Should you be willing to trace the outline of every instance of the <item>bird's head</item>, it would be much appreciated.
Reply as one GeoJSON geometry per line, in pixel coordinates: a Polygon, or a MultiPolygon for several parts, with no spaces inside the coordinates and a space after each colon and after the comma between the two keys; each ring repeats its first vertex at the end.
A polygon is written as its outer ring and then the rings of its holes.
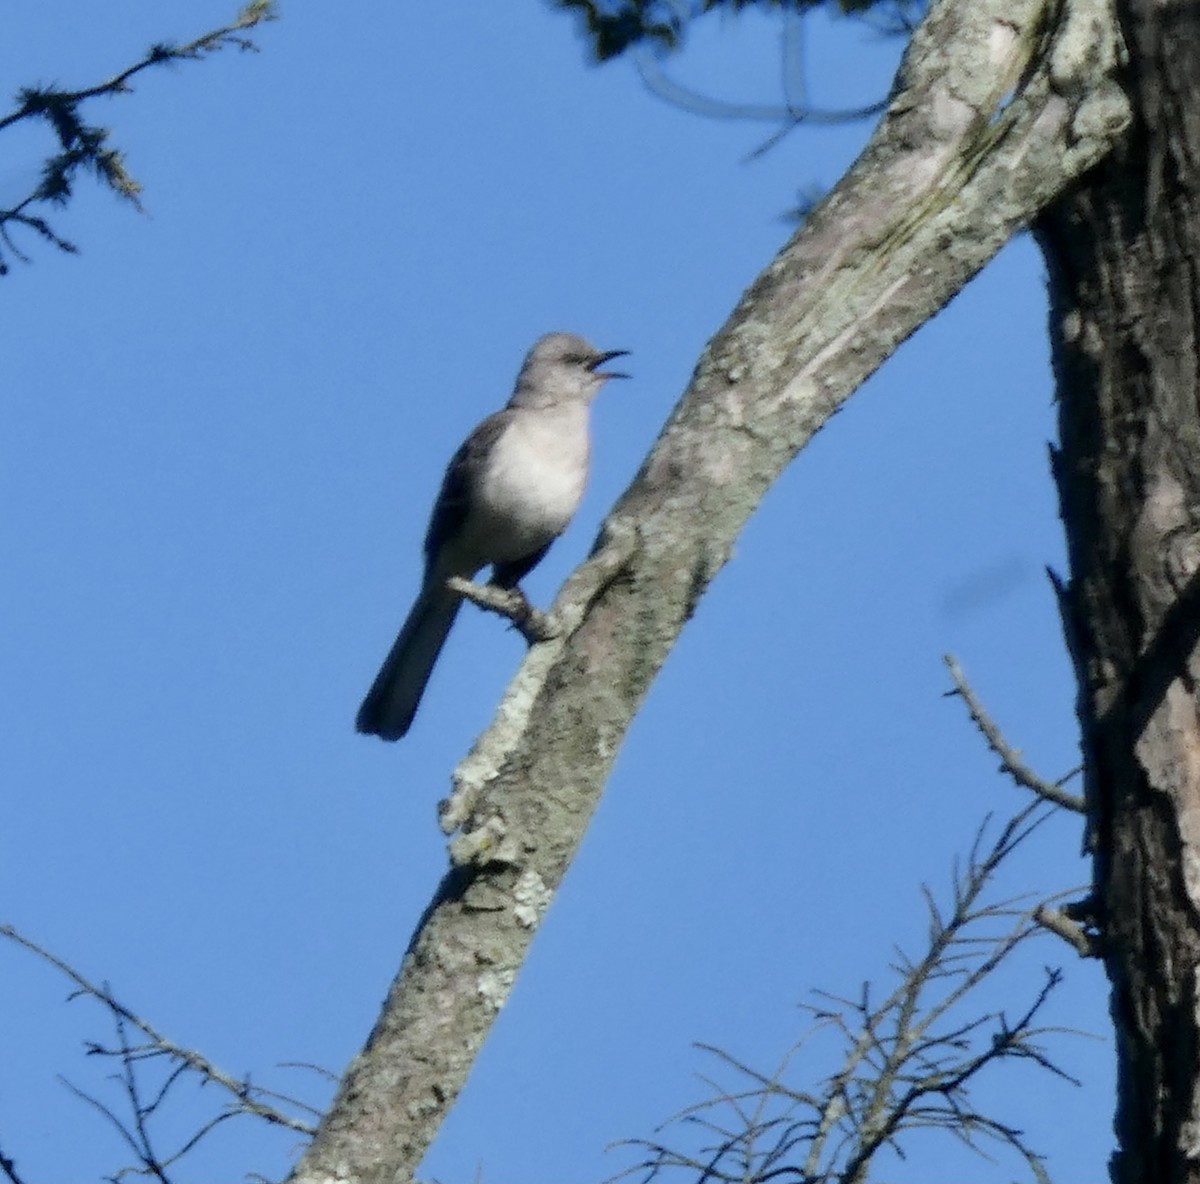
{"type": "Polygon", "coordinates": [[[628,354],[626,350],[599,351],[584,338],[570,333],[556,332],[545,335],[536,342],[526,356],[520,372],[511,405],[528,407],[547,406],[570,401],[590,401],[608,379],[630,377],[626,374],[600,369],[610,360],[628,354]]]}

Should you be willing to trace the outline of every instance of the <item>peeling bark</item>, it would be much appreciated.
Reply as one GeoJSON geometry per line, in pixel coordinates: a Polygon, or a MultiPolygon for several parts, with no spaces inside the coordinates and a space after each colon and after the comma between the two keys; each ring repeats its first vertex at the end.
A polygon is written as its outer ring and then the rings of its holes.
{"type": "Polygon", "coordinates": [[[1110,983],[1118,1052],[1117,1149],[1111,1172],[1116,1182],[1200,1180],[1200,997],[1200,703],[1200,357],[1200,9],[1185,1],[1118,0],[1117,10],[1128,51],[1125,86],[1133,101],[1134,121],[1122,146],[1040,221],[1038,234],[1051,270],[1053,340],[1061,403],[1061,448],[1055,465],[1070,552],[1071,580],[1063,598],[1065,623],[1077,671],[1095,875],[1096,917],[1110,983]]]}
{"type": "Polygon", "coordinates": [[[1103,0],[939,0],[912,39],[886,115],[859,161],[749,289],[699,361],[692,381],[634,482],[611,513],[590,559],[569,579],[552,609],[559,635],[532,648],[490,727],[458,770],[442,824],[461,831],[451,844],[453,866],[419,925],[371,1038],[347,1072],[337,1098],[291,1180],[377,1182],[410,1180],[507,994],[538,924],[584,833],[627,727],[659,667],[765,491],[818,429],[905,338],[948,301],[1034,214],[1104,155],[1128,119],[1124,97],[1112,78],[1116,44],[1103,0]]]}

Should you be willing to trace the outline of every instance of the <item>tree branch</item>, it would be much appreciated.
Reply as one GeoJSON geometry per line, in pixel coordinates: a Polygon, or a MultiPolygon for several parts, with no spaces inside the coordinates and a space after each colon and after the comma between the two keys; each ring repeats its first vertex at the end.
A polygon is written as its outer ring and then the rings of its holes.
{"type": "Polygon", "coordinates": [[[490,726],[455,773],[455,809],[443,822],[489,838],[449,871],[423,917],[366,1047],[348,1069],[334,1104],[291,1178],[298,1183],[345,1177],[367,1184],[411,1178],[511,988],[539,921],[577,848],[632,716],[683,627],[763,494],[807,441],[900,343],[945,303],[1038,209],[1105,154],[1129,121],[1127,105],[1114,80],[1115,40],[1107,8],[1081,0],[938,0],[912,38],[888,111],[863,155],[751,287],[701,357],[690,385],[638,475],[611,514],[590,559],[567,581],[554,606],[563,634],[530,650],[490,726]]]}
{"type": "Polygon", "coordinates": [[[1096,958],[1101,956],[1100,941],[1097,935],[1090,932],[1063,911],[1043,904],[1034,912],[1035,920],[1045,929],[1066,941],[1079,956],[1085,958],[1096,958]]]}
{"type": "MultiPolygon", "coordinates": [[[[74,983],[78,993],[94,998],[108,1008],[117,1026],[120,1042],[118,1049],[110,1049],[95,1043],[89,1044],[89,1054],[119,1057],[127,1071],[132,1061],[150,1056],[166,1056],[184,1065],[203,1079],[220,1087],[235,1098],[239,1109],[275,1125],[306,1135],[312,1134],[314,1129],[310,1123],[260,1101],[255,1095],[272,1097],[306,1111],[316,1118],[320,1113],[317,1109],[283,1095],[254,1086],[221,1070],[200,1053],[183,1047],[161,1034],[149,1023],[123,1004],[105,987],[97,986],[66,962],[8,924],[0,922],[0,937],[7,938],[47,962],[74,983]],[[125,1024],[133,1026],[147,1038],[150,1044],[133,1046],[125,1038],[125,1024]]],[[[72,1086],[78,1093],[102,1109],[102,1105],[72,1086]]]]}
{"type": "Polygon", "coordinates": [[[479,584],[461,577],[450,577],[446,582],[448,588],[460,594],[483,610],[492,612],[509,620],[530,645],[549,640],[556,635],[555,623],[550,614],[541,612],[534,607],[519,587],[503,588],[493,584],[479,584]]]}
{"type": "Polygon", "coordinates": [[[3,1151],[0,1151],[0,1170],[11,1184],[24,1184],[24,1182],[16,1170],[16,1166],[14,1160],[4,1155],[3,1151]]]}
{"type": "MultiPolygon", "coordinates": [[[[23,121],[43,119],[53,130],[61,150],[44,161],[39,182],[24,198],[8,209],[0,209],[0,241],[17,260],[29,261],[11,240],[9,226],[23,226],[65,252],[77,253],[75,245],[58,235],[44,219],[29,212],[31,206],[41,203],[64,205],[72,195],[75,177],[81,169],[88,170],[117,194],[140,210],[140,185],[126,170],[122,152],[108,145],[108,129],[85,123],[80,110],[84,103],[101,96],[128,93],[130,80],[151,67],[200,58],[231,46],[244,50],[257,50],[253,42],[242,34],[249,28],[277,18],[275,0],[249,0],[232,22],[181,45],[162,43],[152,46],[141,59],[98,84],[69,92],[52,87],[27,87],[18,92],[16,109],[0,118],[0,132],[23,121]]],[[[0,253],[0,276],[9,271],[0,253]]]]}
{"type": "Polygon", "coordinates": [[[944,655],[943,659],[956,688],[947,694],[960,696],[967,707],[969,715],[986,742],[989,749],[1000,758],[1002,771],[1009,775],[1016,784],[1031,791],[1044,800],[1080,814],[1087,813],[1084,798],[1064,790],[1062,786],[1073,773],[1053,783],[1040,777],[1022,760],[1019,752],[1008,744],[998,726],[985,711],[955,659],[950,655],[944,655]]]}
{"type": "Polygon", "coordinates": [[[1048,969],[1041,987],[1014,1021],[1002,1013],[973,1010],[974,993],[1020,947],[1040,934],[1031,911],[1020,901],[987,899],[998,868],[1049,814],[1049,804],[1036,799],[996,831],[986,823],[977,832],[964,868],[953,867],[948,904],[941,904],[929,888],[922,890],[931,921],[926,942],[916,958],[900,953],[890,969],[898,981],[879,1003],[868,983],[853,1000],[817,991],[819,1002],[806,1008],[817,1022],[770,1073],[759,1072],[721,1049],[700,1044],[740,1086],[734,1090],[704,1078],[711,1095],[674,1115],[654,1135],[671,1126],[686,1146],[671,1146],[661,1139],[626,1141],[641,1159],[614,1177],[613,1181],[641,1174],[642,1184],[676,1170],[687,1178],[747,1184],[783,1178],[805,1184],[859,1184],[871,1178],[876,1155],[888,1145],[902,1156],[905,1137],[917,1128],[952,1135],[983,1156],[988,1142],[1012,1149],[1041,1184],[1047,1184],[1040,1157],[1019,1131],[976,1106],[968,1087],[1003,1060],[1029,1060],[1064,1080],[1073,1081],[1045,1052],[1040,1043],[1049,1031],[1034,1024],[1061,975],[1048,969]],[[839,1068],[808,1091],[786,1081],[806,1042],[821,1033],[831,1034],[842,1045],[839,1068]],[[696,1137],[714,1141],[696,1149],[696,1137]]]}

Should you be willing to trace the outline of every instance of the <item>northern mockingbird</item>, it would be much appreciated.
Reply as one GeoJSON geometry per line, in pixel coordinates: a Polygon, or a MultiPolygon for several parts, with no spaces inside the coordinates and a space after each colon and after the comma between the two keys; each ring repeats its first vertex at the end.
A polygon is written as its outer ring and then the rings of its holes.
{"type": "Polygon", "coordinates": [[[589,467],[589,404],[606,380],[624,375],[601,372],[600,366],[628,351],[598,351],[582,337],[560,332],[541,337],[527,354],[506,407],[479,423],[451,459],[432,512],[424,544],[425,570],[419,594],[355,719],[357,731],[395,741],[408,732],[430,674],[463,600],[445,585],[450,576],[472,579],[485,565],[493,565],[492,583],[510,589],[539,562],[573,516],[583,493],[589,467]]]}

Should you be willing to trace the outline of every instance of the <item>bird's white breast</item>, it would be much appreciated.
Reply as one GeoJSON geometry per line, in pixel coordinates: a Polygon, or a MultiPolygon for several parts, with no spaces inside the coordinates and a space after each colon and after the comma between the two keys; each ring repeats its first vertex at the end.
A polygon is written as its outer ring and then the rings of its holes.
{"type": "Polygon", "coordinates": [[[470,527],[474,537],[488,540],[487,562],[504,562],[522,558],[542,548],[564,530],[578,506],[586,483],[589,456],[588,409],[584,403],[533,410],[527,408],[514,417],[494,444],[473,502],[470,527]]]}

